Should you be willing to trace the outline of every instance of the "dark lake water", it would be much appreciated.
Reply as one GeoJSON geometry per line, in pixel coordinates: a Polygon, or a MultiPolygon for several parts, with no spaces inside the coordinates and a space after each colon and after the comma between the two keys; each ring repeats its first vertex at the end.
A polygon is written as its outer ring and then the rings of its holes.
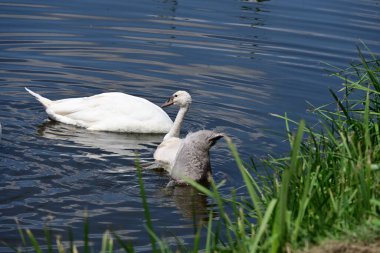
{"type": "MultiPolygon", "coordinates": [[[[153,152],[163,136],[120,134],[90,131],[58,123],[49,123],[42,107],[24,89],[25,85],[51,99],[86,96],[109,91],[119,91],[146,98],[159,105],[176,90],[187,90],[192,94],[193,103],[187,116],[181,133],[203,129],[217,129],[231,136],[245,161],[252,156],[283,153],[287,147],[273,132],[283,131],[284,123],[268,114],[288,112],[291,117],[311,120],[306,101],[318,105],[332,101],[327,88],[340,89],[340,81],[328,76],[326,63],[343,68],[357,58],[356,46],[363,42],[374,52],[380,52],[380,0],[266,1],[213,0],[207,1],[144,0],[74,1],[0,1],[0,120],[3,130],[0,145],[0,239],[14,245],[20,242],[15,219],[25,228],[31,228],[39,239],[43,237],[41,229],[46,223],[57,233],[67,238],[67,228],[72,227],[75,238],[81,241],[84,210],[88,210],[90,218],[90,237],[96,253],[104,231],[111,227],[124,239],[133,241],[138,251],[149,251],[149,239],[145,231],[143,213],[134,161],[139,156],[144,163],[153,162],[153,152]]],[[[176,237],[186,244],[192,243],[194,209],[199,220],[206,220],[208,210],[215,208],[208,198],[193,194],[192,189],[184,187],[169,191],[163,190],[169,179],[165,174],[144,170],[143,177],[156,233],[174,243],[176,237]]],[[[231,187],[241,185],[241,180],[225,142],[221,140],[211,151],[213,169],[216,180],[228,180],[221,193],[228,194],[231,187]]],[[[173,119],[178,109],[170,108],[166,110],[173,119]]],[[[0,252],[12,251],[4,246],[0,246],[0,252]]]]}

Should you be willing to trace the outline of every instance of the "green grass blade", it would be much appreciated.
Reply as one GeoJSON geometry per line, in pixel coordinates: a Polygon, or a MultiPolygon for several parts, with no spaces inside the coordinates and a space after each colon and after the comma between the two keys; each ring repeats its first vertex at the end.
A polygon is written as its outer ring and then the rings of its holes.
{"type": "Polygon", "coordinates": [[[69,238],[70,249],[69,249],[71,253],[74,253],[75,246],[74,245],[74,237],[73,233],[72,228],[69,228],[68,231],[68,238],[69,236],[68,240],[69,238]]]}
{"type": "Polygon", "coordinates": [[[225,209],[224,205],[224,201],[217,188],[214,181],[212,179],[210,183],[213,193],[214,191],[214,199],[216,202],[219,209],[218,211],[226,229],[226,235],[228,240],[231,244],[235,242],[231,233],[233,233],[234,232],[230,230],[233,226],[232,222],[228,214],[225,209]]]}
{"type": "Polygon", "coordinates": [[[50,229],[46,227],[43,228],[45,229],[43,229],[47,245],[48,249],[48,253],[53,253],[52,238],[50,229]]]}
{"type": "Polygon", "coordinates": [[[380,92],[380,86],[378,78],[376,77],[374,73],[369,66],[366,59],[365,58],[359,47],[357,47],[359,54],[360,59],[361,57],[361,62],[364,67],[366,71],[366,73],[371,83],[377,92],[380,92]]]}
{"type": "Polygon", "coordinates": [[[302,120],[299,125],[297,133],[292,145],[291,156],[290,167],[283,172],[280,193],[279,198],[278,205],[276,209],[276,214],[274,223],[272,231],[273,236],[276,238],[273,243],[270,252],[275,253],[281,250],[284,246],[286,234],[286,229],[288,225],[287,219],[288,195],[289,184],[293,171],[295,171],[298,163],[298,157],[301,143],[303,135],[303,131],[306,123],[302,120]]]}
{"type": "MultiPolygon", "coordinates": [[[[169,252],[169,250],[166,244],[160,239],[157,236],[150,228],[146,226],[146,229],[148,233],[151,237],[155,244],[157,243],[160,249],[159,252],[163,253],[164,252],[169,252]]],[[[153,252],[158,252],[156,246],[153,250],[153,252]]]]}
{"type": "Polygon", "coordinates": [[[197,230],[196,234],[195,235],[193,246],[193,252],[196,253],[199,251],[199,246],[201,235],[201,228],[200,226],[197,230]]]}
{"type": "Polygon", "coordinates": [[[212,231],[213,217],[213,213],[211,209],[209,216],[209,218],[207,226],[207,232],[206,239],[205,252],[207,253],[211,253],[211,239],[212,231]]]}
{"type": "Polygon", "coordinates": [[[349,115],[347,110],[343,104],[341,102],[335,93],[330,89],[329,90],[334,99],[338,105],[340,109],[341,109],[345,116],[348,121],[351,121],[351,117],[349,115]]]}
{"type": "Polygon", "coordinates": [[[27,234],[32,245],[36,253],[42,253],[42,251],[39,245],[32,232],[28,229],[26,230],[26,234],[27,234]]]}
{"type": "Polygon", "coordinates": [[[251,247],[250,248],[250,252],[256,252],[258,249],[259,242],[260,242],[262,237],[267,229],[269,225],[269,222],[272,217],[273,212],[275,208],[277,201],[276,199],[272,199],[269,204],[266,210],[265,214],[263,218],[263,221],[259,224],[259,228],[251,247]]]}
{"type": "Polygon", "coordinates": [[[256,192],[255,188],[258,189],[260,188],[249,174],[242,162],[235,146],[232,141],[230,137],[226,136],[225,138],[237,165],[243,177],[244,182],[247,189],[253,205],[255,209],[257,216],[258,222],[261,223],[263,215],[262,214],[262,210],[263,204],[256,192]]]}
{"type": "Polygon", "coordinates": [[[370,121],[369,117],[370,115],[369,111],[370,103],[370,98],[369,100],[370,95],[368,91],[366,94],[365,107],[364,119],[365,135],[365,140],[367,152],[368,154],[368,150],[371,149],[372,149],[372,142],[371,140],[369,126],[370,128],[370,121]]]}
{"type": "Polygon", "coordinates": [[[125,243],[115,232],[111,232],[113,237],[115,238],[119,245],[123,248],[125,252],[130,253],[135,253],[134,249],[131,243],[125,243]]]}
{"type": "Polygon", "coordinates": [[[301,122],[300,122],[296,136],[293,142],[293,147],[291,151],[291,161],[290,168],[293,170],[295,170],[295,168],[298,162],[298,157],[300,150],[301,142],[302,142],[305,125],[305,121],[301,120],[301,122]]]}
{"type": "Polygon", "coordinates": [[[156,251],[156,243],[155,238],[157,237],[152,235],[154,235],[152,221],[151,222],[151,217],[147,201],[144,185],[142,178],[142,174],[141,167],[138,160],[136,160],[135,164],[136,164],[138,180],[138,182],[140,190],[140,194],[143,204],[144,214],[147,227],[149,230],[149,234],[152,246],[152,249],[155,253],[156,251]]]}
{"type": "MultiPolygon", "coordinates": [[[[65,250],[64,245],[63,245],[60,237],[57,237],[56,240],[57,249],[58,253],[65,253],[65,250]]],[[[77,251],[75,247],[75,245],[72,250],[72,252],[76,253],[77,251]]]]}
{"type": "Polygon", "coordinates": [[[196,189],[200,192],[212,198],[215,198],[215,194],[211,191],[209,189],[193,180],[186,178],[183,179],[183,180],[190,185],[196,189]]]}
{"type": "Polygon", "coordinates": [[[314,175],[312,175],[309,173],[306,174],[306,179],[303,188],[304,188],[302,196],[300,201],[299,202],[299,207],[297,216],[294,223],[294,229],[292,232],[292,236],[291,240],[293,244],[295,244],[299,235],[299,233],[301,229],[301,225],[306,211],[309,203],[312,197],[312,193],[316,182],[319,170],[318,168],[314,175]]]}
{"type": "Polygon", "coordinates": [[[88,253],[90,252],[89,245],[89,220],[87,211],[85,211],[84,216],[84,240],[83,238],[84,244],[84,253],[88,253]]]}
{"type": "Polygon", "coordinates": [[[21,237],[22,245],[25,246],[26,246],[26,242],[24,233],[22,228],[21,227],[20,223],[19,223],[18,219],[15,219],[15,221],[17,225],[17,229],[20,237],[21,237]]]}
{"type": "Polygon", "coordinates": [[[102,240],[101,253],[112,253],[113,251],[113,241],[110,232],[107,230],[103,235],[102,240]]]}

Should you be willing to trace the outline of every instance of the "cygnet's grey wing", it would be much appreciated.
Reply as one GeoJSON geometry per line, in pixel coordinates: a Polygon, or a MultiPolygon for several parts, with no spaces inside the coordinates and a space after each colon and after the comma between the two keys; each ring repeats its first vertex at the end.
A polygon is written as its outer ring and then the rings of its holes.
{"type": "Polygon", "coordinates": [[[172,178],[176,180],[180,180],[184,178],[188,178],[197,181],[201,180],[209,169],[209,159],[208,148],[203,146],[203,142],[198,142],[191,139],[186,138],[180,148],[177,154],[173,168],[171,172],[172,178]]]}

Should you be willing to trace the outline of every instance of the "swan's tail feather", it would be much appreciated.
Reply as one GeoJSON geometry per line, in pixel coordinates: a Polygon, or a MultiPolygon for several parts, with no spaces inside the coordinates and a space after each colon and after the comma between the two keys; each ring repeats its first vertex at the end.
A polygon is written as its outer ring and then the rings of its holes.
{"type": "Polygon", "coordinates": [[[38,94],[25,87],[26,92],[27,91],[33,96],[46,108],[52,103],[52,100],[46,98],[41,96],[41,95],[38,94]]]}

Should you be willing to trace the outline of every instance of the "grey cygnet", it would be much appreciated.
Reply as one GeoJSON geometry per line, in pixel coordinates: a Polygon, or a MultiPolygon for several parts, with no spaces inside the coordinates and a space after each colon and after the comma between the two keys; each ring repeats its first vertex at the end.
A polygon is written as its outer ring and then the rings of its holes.
{"type": "Polygon", "coordinates": [[[209,150],[216,142],[218,140],[224,136],[224,134],[208,130],[203,130],[192,133],[189,133],[186,137],[182,142],[178,150],[173,166],[170,171],[170,175],[173,180],[167,185],[170,186],[181,184],[185,184],[184,178],[190,179],[198,182],[205,183],[209,181],[211,173],[209,150]]]}

